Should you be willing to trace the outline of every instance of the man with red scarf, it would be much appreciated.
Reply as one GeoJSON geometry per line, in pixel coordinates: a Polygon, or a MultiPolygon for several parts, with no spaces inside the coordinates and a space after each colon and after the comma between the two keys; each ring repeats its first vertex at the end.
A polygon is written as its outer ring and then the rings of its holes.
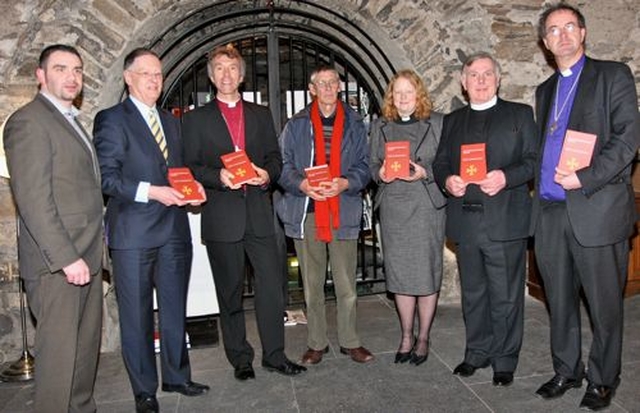
{"type": "Polygon", "coordinates": [[[309,90],[314,99],[310,105],[292,117],[285,127],[280,138],[283,160],[283,168],[279,182],[286,193],[277,206],[278,213],[284,224],[286,235],[293,238],[303,280],[308,322],[308,349],[302,357],[303,364],[318,364],[328,349],[328,340],[326,332],[325,299],[324,291],[328,254],[337,303],[337,321],[340,352],[350,356],[355,362],[366,363],[375,357],[361,345],[356,329],[356,287],[357,245],[362,213],[361,193],[369,181],[367,138],[362,118],[346,104],[338,99],[340,80],[338,72],[330,67],[320,67],[313,72],[310,79],[309,90]],[[327,164],[332,178],[313,187],[306,177],[305,168],[327,164]]]}

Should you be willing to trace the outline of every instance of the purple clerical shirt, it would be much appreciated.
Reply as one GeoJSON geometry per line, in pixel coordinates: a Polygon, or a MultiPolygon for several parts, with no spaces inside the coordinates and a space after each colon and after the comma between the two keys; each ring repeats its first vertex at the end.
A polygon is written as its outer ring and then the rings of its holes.
{"type": "Polygon", "coordinates": [[[569,119],[577,89],[577,82],[584,66],[585,56],[583,55],[578,62],[569,69],[560,73],[554,96],[549,109],[549,114],[547,124],[545,130],[545,143],[543,153],[539,193],[541,199],[552,201],[564,201],[566,197],[564,189],[558,184],[554,182],[555,170],[559,161],[561,150],[568,125],[569,119]]]}

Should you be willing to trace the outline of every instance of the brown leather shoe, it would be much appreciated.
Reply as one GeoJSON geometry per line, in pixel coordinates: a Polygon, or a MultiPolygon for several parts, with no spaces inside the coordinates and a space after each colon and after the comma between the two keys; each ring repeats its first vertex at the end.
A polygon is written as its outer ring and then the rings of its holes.
{"type": "Polygon", "coordinates": [[[310,348],[306,351],[302,357],[301,362],[303,364],[317,364],[321,362],[324,354],[328,353],[329,348],[328,346],[321,350],[315,350],[310,348]]]}
{"type": "Polygon", "coordinates": [[[349,355],[353,361],[360,363],[365,363],[373,360],[374,358],[373,354],[368,350],[361,346],[360,347],[349,349],[340,346],[340,351],[342,354],[349,355]]]}

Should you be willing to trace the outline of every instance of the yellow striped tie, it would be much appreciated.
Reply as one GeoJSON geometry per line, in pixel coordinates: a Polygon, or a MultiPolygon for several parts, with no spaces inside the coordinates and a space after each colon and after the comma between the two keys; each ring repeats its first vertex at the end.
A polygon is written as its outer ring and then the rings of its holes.
{"type": "Polygon", "coordinates": [[[168,159],[168,150],[166,145],[166,141],[157,118],[153,110],[149,112],[149,121],[152,133],[164,157],[165,161],[168,159]]]}

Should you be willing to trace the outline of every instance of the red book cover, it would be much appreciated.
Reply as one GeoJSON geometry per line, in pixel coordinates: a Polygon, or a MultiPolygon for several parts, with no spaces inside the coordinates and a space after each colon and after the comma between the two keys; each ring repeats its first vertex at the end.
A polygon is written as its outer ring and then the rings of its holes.
{"type": "Polygon", "coordinates": [[[486,143],[479,143],[477,144],[469,144],[461,145],[460,168],[460,176],[465,182],[474,183],[478,182],[486,178],[487,171],[486,160],[486,143]]]}
{"type": "Polygon", "coordinates": [[[557,169],[563,173],[571,173],[589,166],[591,161],[597,137],[596,135],[572,130],[567,130],[563,144],[557,169]]]}
{"type": "Polygon", "coordinates": [[[170,185],[184,195],[184,200],[191,202],[200,202],[204,201],[204,197],[202,196],[191,172],[187,167],[174,167],[168,169],[168,178],[170,185]]]}
{"type": "Polygon", "coordinates": [[[231,180],[233,184],[242,184],[258,176],[252,166],[249,158],[244,150],[239,150],[221,156],[221,159],[226,169],[230,171],[234,176],[231,180]]]}
{"type": "Polygon", "coordinates": [[[386,173],[387,178],[391,179],[394,178],[408,178],[410,175],[410,141],[392,141],[385,143],[385,151],[386,173]]]}
{"type": "Polygon", "coordinates": [[[322,185],[322,183],[331,183],[332,177],[328,165],[325,164],[316,166],[313,167],[305,168],[305,173],[308,180],[309,185],[313,187],[318,187],[322,185]]]}

